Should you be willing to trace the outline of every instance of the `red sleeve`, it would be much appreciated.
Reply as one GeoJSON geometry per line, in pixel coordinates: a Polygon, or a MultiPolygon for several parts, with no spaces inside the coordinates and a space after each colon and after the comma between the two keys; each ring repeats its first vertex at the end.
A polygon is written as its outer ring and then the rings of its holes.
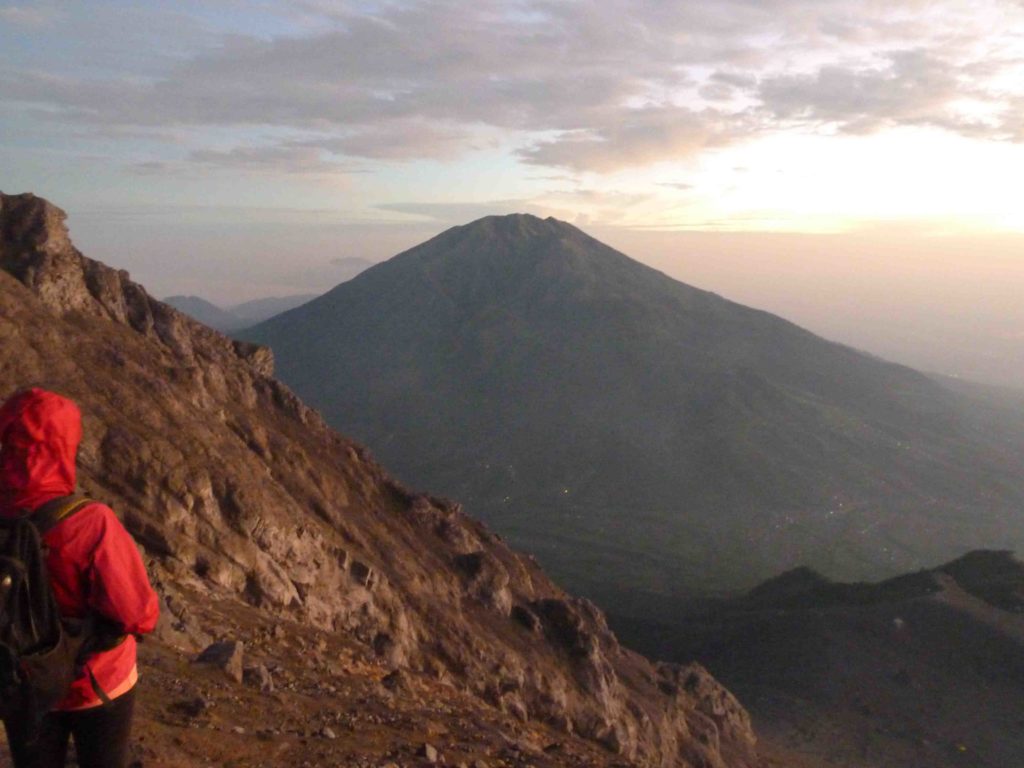
{"type": "Polygon", "coordinates": [[[109,507],[101,505],[102,513],[99,534],[88,571],[88,605],[101,615],[122,625],[126,633],[139,635],[152,632],[156,625],[159,613],[158,598],[150,583],[134,540],[109,507]]]}

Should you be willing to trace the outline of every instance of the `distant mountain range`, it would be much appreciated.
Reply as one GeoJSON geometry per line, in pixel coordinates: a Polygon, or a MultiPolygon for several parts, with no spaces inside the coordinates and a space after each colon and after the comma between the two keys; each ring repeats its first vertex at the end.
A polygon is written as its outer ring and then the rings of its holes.
{"type": "Polygon", "coordinates": [[[247,302],[224,309],[200,297],[179,295],[167,297],[163,300],[168,304],[211,328],[225,333],[229,333],[255,325],[280,313],[299,306],[315,298],[315,293],[281,297],[270,297],[247,302]]]}
{"type": "Polygon", "coordinates": [[[515,215],[486,218],[445,232],[299,307],[246,331],[244,337],[273,347],[279,375],[333,424],[364,441],[405,480],[458,498],[568,583],[614,608],[657,597],[742,588],[803,562],[837,578],[877,578],[947,560],[970,548],[1024,545],[1024,423],[1021,408],[984,403],[912,370],[827,341],[779,318],[676,281],[627,257],[562,221],[515,215]]]}
{"type": "MultiPolygon", "coordinates": [[[[225,307],[219,306],[201,297],[189,295],[177,295],[166,297],[163,301],[211,328],[222,332],[229,333],[253,326],[283,312],[300,306],[315,298],[318,294],[300,294],[296,295],[263,298],[225,307]]],[[[350,279],[374,264],[363,259],[351,258],[336,259],[335,263],[345,280],[350,279]]]]}
{"type": "Polygon", "coordinates": [[[807,568],[796,569],[766,582],[742,598],[675,608],[647,621],[612,621],[623,642],[658,658],[695,658],[713,670],[749,707],[759,733],[773,744],[819,768],[905,768],[909,766],[997,768],[1024,765],[1024,567],[1007,552],[978,550],[934,570],[921,571],[876,584],[837,584],[807,568]]]}
{"type": "MultiPolygon", "coordinates": [[[[189,295],[175,295],[163,298],[163,301],[207,326],[225,333],[236,331],[254,324],[247,321],[233,312],[222,308],[201,297],[189,295]]],[[[292,307],[300,305],[296,303],[292,307]]],[[[304,301],[309,299],[304,297],[304,301]]]]}

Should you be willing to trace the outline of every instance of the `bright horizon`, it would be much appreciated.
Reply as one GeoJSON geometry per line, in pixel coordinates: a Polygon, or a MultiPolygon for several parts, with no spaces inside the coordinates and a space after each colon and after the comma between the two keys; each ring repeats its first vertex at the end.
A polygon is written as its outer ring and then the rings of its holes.
{"type": "Polygon", "coordinates": [[[87,254],[128,270],[157,296],[189,292],[225,305],[263,296],[325,291],[338,281],[336,261],[356,257],[378,262],[451,226],[489,214],[522,211],[563,219],[678,279],[783,316],[823,335],[926,370],[1015,386],[1024,382],[1024,214],[1018,180],[1024,177],[1024,4],[1008,0],[881,3],[844,0],[779,0],[678,4],[530,0],[479,3],[300,0],[293,2],[0,2],[0,190],[33,191],[67,210],[74,242],[87,254]]]}

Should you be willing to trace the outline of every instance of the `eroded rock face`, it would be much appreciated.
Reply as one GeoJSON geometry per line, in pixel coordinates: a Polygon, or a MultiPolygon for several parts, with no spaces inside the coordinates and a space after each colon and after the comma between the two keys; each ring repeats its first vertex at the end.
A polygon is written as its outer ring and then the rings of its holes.
{"type": "Polygon", "coordinates": [[[658,667],[619,646],[597,607],[559,591],[529,558],[519,556],[450,501],[410,492],[388,476],[361,447],[328,429],[320,418],[273,378],[270,350],[232,341],[152,298],[126,275],[82,256],[69,241],[62,211],[38,197],[0,195],[0,398],[27,384],[48,387],[76,399],[84,412],[86,437],[80,452],[80,480],[85,491],[112,504],[146,551],[153,578],[175,617],[166,631],[196,638],[216,629],[190,627],[181,588],[245,601],[272,615],[285,616],[358,638],[394,669],[407,668],[447,679],[522,720],[541,720],[592,739],[642,766],[756,766],[753,732],[743,708],[702,669],[658,667]]]}

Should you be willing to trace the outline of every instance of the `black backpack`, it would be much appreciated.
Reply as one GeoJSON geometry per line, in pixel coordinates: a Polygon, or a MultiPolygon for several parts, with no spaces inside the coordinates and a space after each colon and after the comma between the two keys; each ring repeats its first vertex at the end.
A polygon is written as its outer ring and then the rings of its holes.
{"type": "Polygon", "coordinates": [[[32,514],[14,519],[0,519],[0,718],[10,723],[15,720],[24,734],[36,733],[43,716],[62,699],[81,670],[81,661],[90,644],[88,640],[93,633],[93,619],[71,620],[60,615],[47,570],[42,536],[59,522],[68,518],[89,504],[92,500],[80,497],[63,497],[44,504],[32,514]]]}

